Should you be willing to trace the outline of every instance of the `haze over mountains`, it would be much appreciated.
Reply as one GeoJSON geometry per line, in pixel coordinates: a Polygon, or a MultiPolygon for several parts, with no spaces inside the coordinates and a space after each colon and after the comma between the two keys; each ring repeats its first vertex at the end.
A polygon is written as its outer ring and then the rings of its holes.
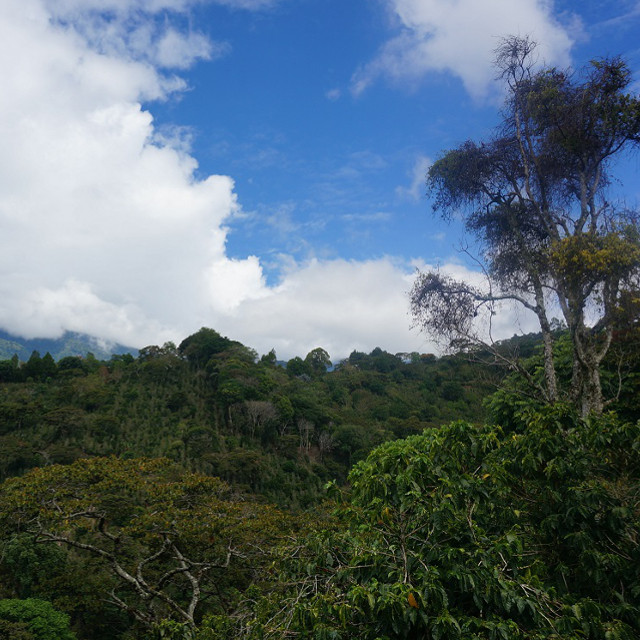
{"type": "Polygon", "coordinates": [[[42,355],[49,352],[55,360],[70,356],[85,356],[90,352],[99,360],[108,360],[114,353],[118,355],[128,353],[135,355],[139,352],[136,348],[124,346],[120,344],[100,339],[86,334],[66,331],[61,337],[56,339],[44,338],[27,339],[9,334],[5,330],[0,330],[0,359],[10,359],[16,354],[21,361],[27,361],[33,351],[37,351],[42,355]]]}

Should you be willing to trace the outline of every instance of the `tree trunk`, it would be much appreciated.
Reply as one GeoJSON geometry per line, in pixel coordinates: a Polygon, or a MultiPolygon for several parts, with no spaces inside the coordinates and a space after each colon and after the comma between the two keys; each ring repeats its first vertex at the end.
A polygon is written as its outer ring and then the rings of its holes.
{"type": "Polygon", "coordinates": [[[610,340],[605,340],[605,345],[599,351],[595,337],[589,335],[586,327],[582,326],[571,333],[574,351],[573,357],[572,397],[579,405],[581,417],[586,418],[591,414],[602,415],[604,404],[600,373],[600,363],[607,350],[610,340]]]}
{"type": "Polygon", "coordinates": [[[587,367],[583,367],[581,401],[581,417],[586,418],[591,414],[600,415],[602,414],[604,406],[599,368],[598,364],[594,363],[587,367]]]}
{"type": "Polygon", "coordinates": [[[542,332],[543,344],[544,369],[547,395],[547,401],[551,404],[555,404],[558,400],[558,393],[557,378],[553,356],[553,336],[549,322],[543,308],[538,303],[538,318],[542,332]]]}
{"type": "Polygon", "coordinates": [[[547,385],[548,400],[550,404],[555,404],[558,400],[558,393],[556,373],[553,358],[553,339],[550,331],[543,331],[544,366],[546,383],[547,385]]]}

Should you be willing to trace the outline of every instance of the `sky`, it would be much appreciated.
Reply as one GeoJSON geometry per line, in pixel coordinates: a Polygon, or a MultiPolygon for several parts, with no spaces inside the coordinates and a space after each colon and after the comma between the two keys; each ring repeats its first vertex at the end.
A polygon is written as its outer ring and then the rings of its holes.
{"type": "MultiPolygon", "coordinates": [[[[491,58],[502,37],[514,34],[533,37],[542,63],[578,69],[593,58],[622,54],[634,73],[635,90],[640,89],[640,3],[636,0],[191,0],[1,0],[0,13],[0,327],[20,337],[55,337],[72,330],[134,347],[181,340],[205,325],[264,354],[273,349],[284,360],[322,346],[335,361],[354,351],[433,352],[438,347],[412,325],[407,297],[417,269],[435,268],[476,283],[481,275],[459,250],[465,236],[459,224],[436,219],[425,193],[424,176],[434,158],[468,139],[483,140],[498,123],[501,95],[491,58]]],[[[634,207],[639,199],[637,156],[619,167],[619,195],[634,207]]],[[[495,321],[496,338],[536,329],[532,319],[507,309],[495,321]]]]}

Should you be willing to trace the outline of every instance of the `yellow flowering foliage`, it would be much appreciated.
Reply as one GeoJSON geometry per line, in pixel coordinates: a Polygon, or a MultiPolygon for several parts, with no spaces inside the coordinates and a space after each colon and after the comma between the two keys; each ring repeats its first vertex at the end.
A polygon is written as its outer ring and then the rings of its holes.
{"type": "Polygon", "coordinates": [[[551,263],[558,277],[574,287],[587,288],[607,282],[623,279],[640,268],[640,243],[637,236],[630,228],[601,235],[595,234],[585,234],[567,237],[553,244],[550,250],[551,263]]]}

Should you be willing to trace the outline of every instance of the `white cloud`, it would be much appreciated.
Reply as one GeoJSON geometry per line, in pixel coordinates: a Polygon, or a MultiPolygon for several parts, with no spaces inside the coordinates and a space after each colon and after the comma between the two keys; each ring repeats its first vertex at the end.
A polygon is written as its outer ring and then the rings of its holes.
{"type": "Polygon", "coordinates": [[[84,332],[89,325],[94,335],[100,339],[109,338],[115,341],[138,330],[137,324],[150,322],[149,330],[163,342],[162,338],[171,339],[171,333],[156,322],[145,317],[137,307],[106,302],[96,295],[89,283],[70,279],[56,289],[37,287],[24,293],[24,297],[16,296],[9,299],[9,307],[3,307],[1,319],[9,313],[8,326],[18,317],[29,330],[25,335],[42,336],[59,336],[65,331],[84,332]]]}
{"type": "MultiPolygon", "coordinates": [[[[345,357],[354,349],[368,352],[377,345],[390,352],[435,352],[439,349],[429,336],[411,327],[408,294],[418,268],[426,272],[436,267],[424,263],[402,264],[390,258],[358,262],[338,259],[329,261],[312,260],[303,265],[292,263],[280,286],[262,290],[260,296],[242,301],[233,311],[218,318],[218,329],[265,353],[274,347],[279,357],[287,359],[295,355],[303,356],[317,346],[323,347],[335,361],[345,357]]],[[[537,330],[535,318],[515,307],[503,304],[498,314],[492,320],[492,338],[497,340],[511,337],[516,332],[526,333],[537,330]]],[[[443,273],[482,287],[484,275],[450,260],[437,268],[443,273]]]]}
{"type": "Polygon", "coordinates": [[[207,2],[228,7],[233,9],[256,10],[266,8],[276,4],[281,0],[45,0],[47,7],[58,15],[71,15],[75,13],[84,13],[88,11],[113,12],[121,15],[135,11],[141,11],[153,14],[164,10],[179,11],[186,11],[189,7],[207,2]]]}
{"type": "Polygon", "coordinates": [[[281,0],[212,0],[214,3],[226,6],[232,9],[259,10],[269,8],[276,4],[281,0]]]}
{"type": "MultiPolygon", "coordinates": [[[[286,269],[278,286],[267,286],[259,258],[230,259],[226,252],[227,221],[240,213],[232,178],[222,175],[196,179],[197,161],[189,155],[188,133],[179,129],[157,131],[150,113],[140,106],[145,99],[165,97],[184,86],[179,79],[163,77],[159,66],[179,67],[197,57],[178,36],[175,46],[161,43],[173,27],[148,33],[159,53],[139,59],[129,37],[119,40],[127,27],[113,26],[114,47],[104,40],[94,43],[78,25],[74,12],[97,6],[121,12],[126,23],[128,10],[142,6],[141,1],[5,0],[0,4],[0,72],[4,81],[0,99],[0,327],[26,337],[54,337],[68,329],[135,346],[181,339],[202,326],[210,326],[265,353],[274,346],[280,357],[289,358],[323,345],[336,359],[355,349],[369,350],[378,345],[390,351],[432,350],[425,337],[409,330],[407,293],[413,276],[411,267],[386,259],[364,262],[320,261],[298,264],[281,257],[286,269]],[[48,12],[54,4],[67,23],[52,21],[48,12]],[[129,47],[125,56],[119,46],[129,47]]],[[[361,168],[380,171],[385,163],[373,154],[358,154],[351,159],[361,168]]],[[[159,0],[143,4],[146,10],[187,7],[188,1],[159,0]]],[[[262,3],[232,3],[247,9],[262,3]]]]}
{"type": "Polygon", "coordinates": [[[398,27],[398,34],[384,44],[378,56],[355,72],[352,81],[352,90],[357,96],[379,78],[384,77],[409,86],[430,72],[447,72],[459,77],[470,94],[476,98],[485,97],[495,73],[492,65],[493,53],[501,38],[510,35],[528,35],[538,42],[540,57],[550,64],[568,65],[572,42],[567,31],[552,17],[552,0],[486,0],[482,2],[475,0],[384,0],[398,27]]]}
{"type": "Polygon", "coordinates": [[[410,175],[411,181],[409,186],[400,186],[396,188],[396,193],[401,197],[410,199],[414,201],[419,201],[425,194],[426,175],[433,161],[427,156],[421,155],[416,158],[410,175]]]}
{"type": "Polygon", "coordinates": [[[278,286],[266,291],[264,296],[257,300],[248,300],[239,305],[232,316],[221,318],[219,326],[225,331],[246,338],[247,342],[264,354],[274,347],[279,357],[289,358],[295,355],[303,356],[318,345],[324,347],[334,360],[345,357],[354,349],[369,351],[377,345],[391,352],[428,349],[425,337],[409,330],[408,303],[407,293],[410,288],[413,275],[411,270],[388,259],[359,262],[336,259],[329,261],[313,260],[303,265],[291,264],[288,272],[278,286]]]}
{"type": "Polygon", "coordinates": [[[341,219],[349,222],[366,223],[387,222],[391,220],[393,216],[389,212],[381,211],[376,211],[369,213],[351,213],[342,215],[341,219]]]}
{"type": "Polygon", "coordinates": [[[200,33],[193,33],[183,34],[174,29],[168,28],[162,34],[156,41],[149,34],[145,34],[137,44],[140,50],[146,50],[153,61],[161,68],[185,69],[189,67],[198,59],[208,59],[225,55],[231,48],[227,43],[212,43],[207,37],[200,33]]]}
{"type": "Polygon", "coordinates": [[[172,19],[167,19],[167,11],[174,17],[188,10],[190,5],[197,4],[192,0],[160,0],[145,2],[134,0],[77,1],[73,0],[41,0],[46,7],[50,18],[57,24],[74,33],[85,41],[93,50],[109,56],[129,60],[133,59],[146,62],[158,68],[184,70],[200,59],[208,60],[226,55],[230,49],[230,44],[223,42],[213,42],[205,34],[191,30],[181,30],[172,25],[172,19]]]}
{"type": "MultiPolygon", "coordinates": [[[[184,135],[165,136],[155,131],[150,113],[139,107],[142,100],[163,97],[184,85],[177,81],[168,81],[150,64],[96,48],[74,28],[50,21],[45,3],[34,0],[5,0],[0,8],[0,65],[4,86],[0,99],[0,223],[2,227],[0,265],[1,325],[26,336],[59,334],[63,329],[82,330],[138,346],[184,328],[186,317],[204,319],[212,310],[211,269],[226,260],[224,221],[238,209],[231,179],[222,175],[195,180],[196,161],[188,154],[184,135]]],[[[227,263],[225,275],[231,279],[257,271],[255,258],[227,263]]],[[[160,49],[167,31],[158,35],[160,49]]]]}
{"type": "Polygon", "coordinates": [[[244,260],[229,259],[223,256],[210,265],[205,274],[208,287],[207,294],[212,310],[221,315],[229,315],[238,309],[241,304],[260,299],[268,295],[268,291],[265,285],[265,281],[259,261],[254,255],[244,260]]]}

